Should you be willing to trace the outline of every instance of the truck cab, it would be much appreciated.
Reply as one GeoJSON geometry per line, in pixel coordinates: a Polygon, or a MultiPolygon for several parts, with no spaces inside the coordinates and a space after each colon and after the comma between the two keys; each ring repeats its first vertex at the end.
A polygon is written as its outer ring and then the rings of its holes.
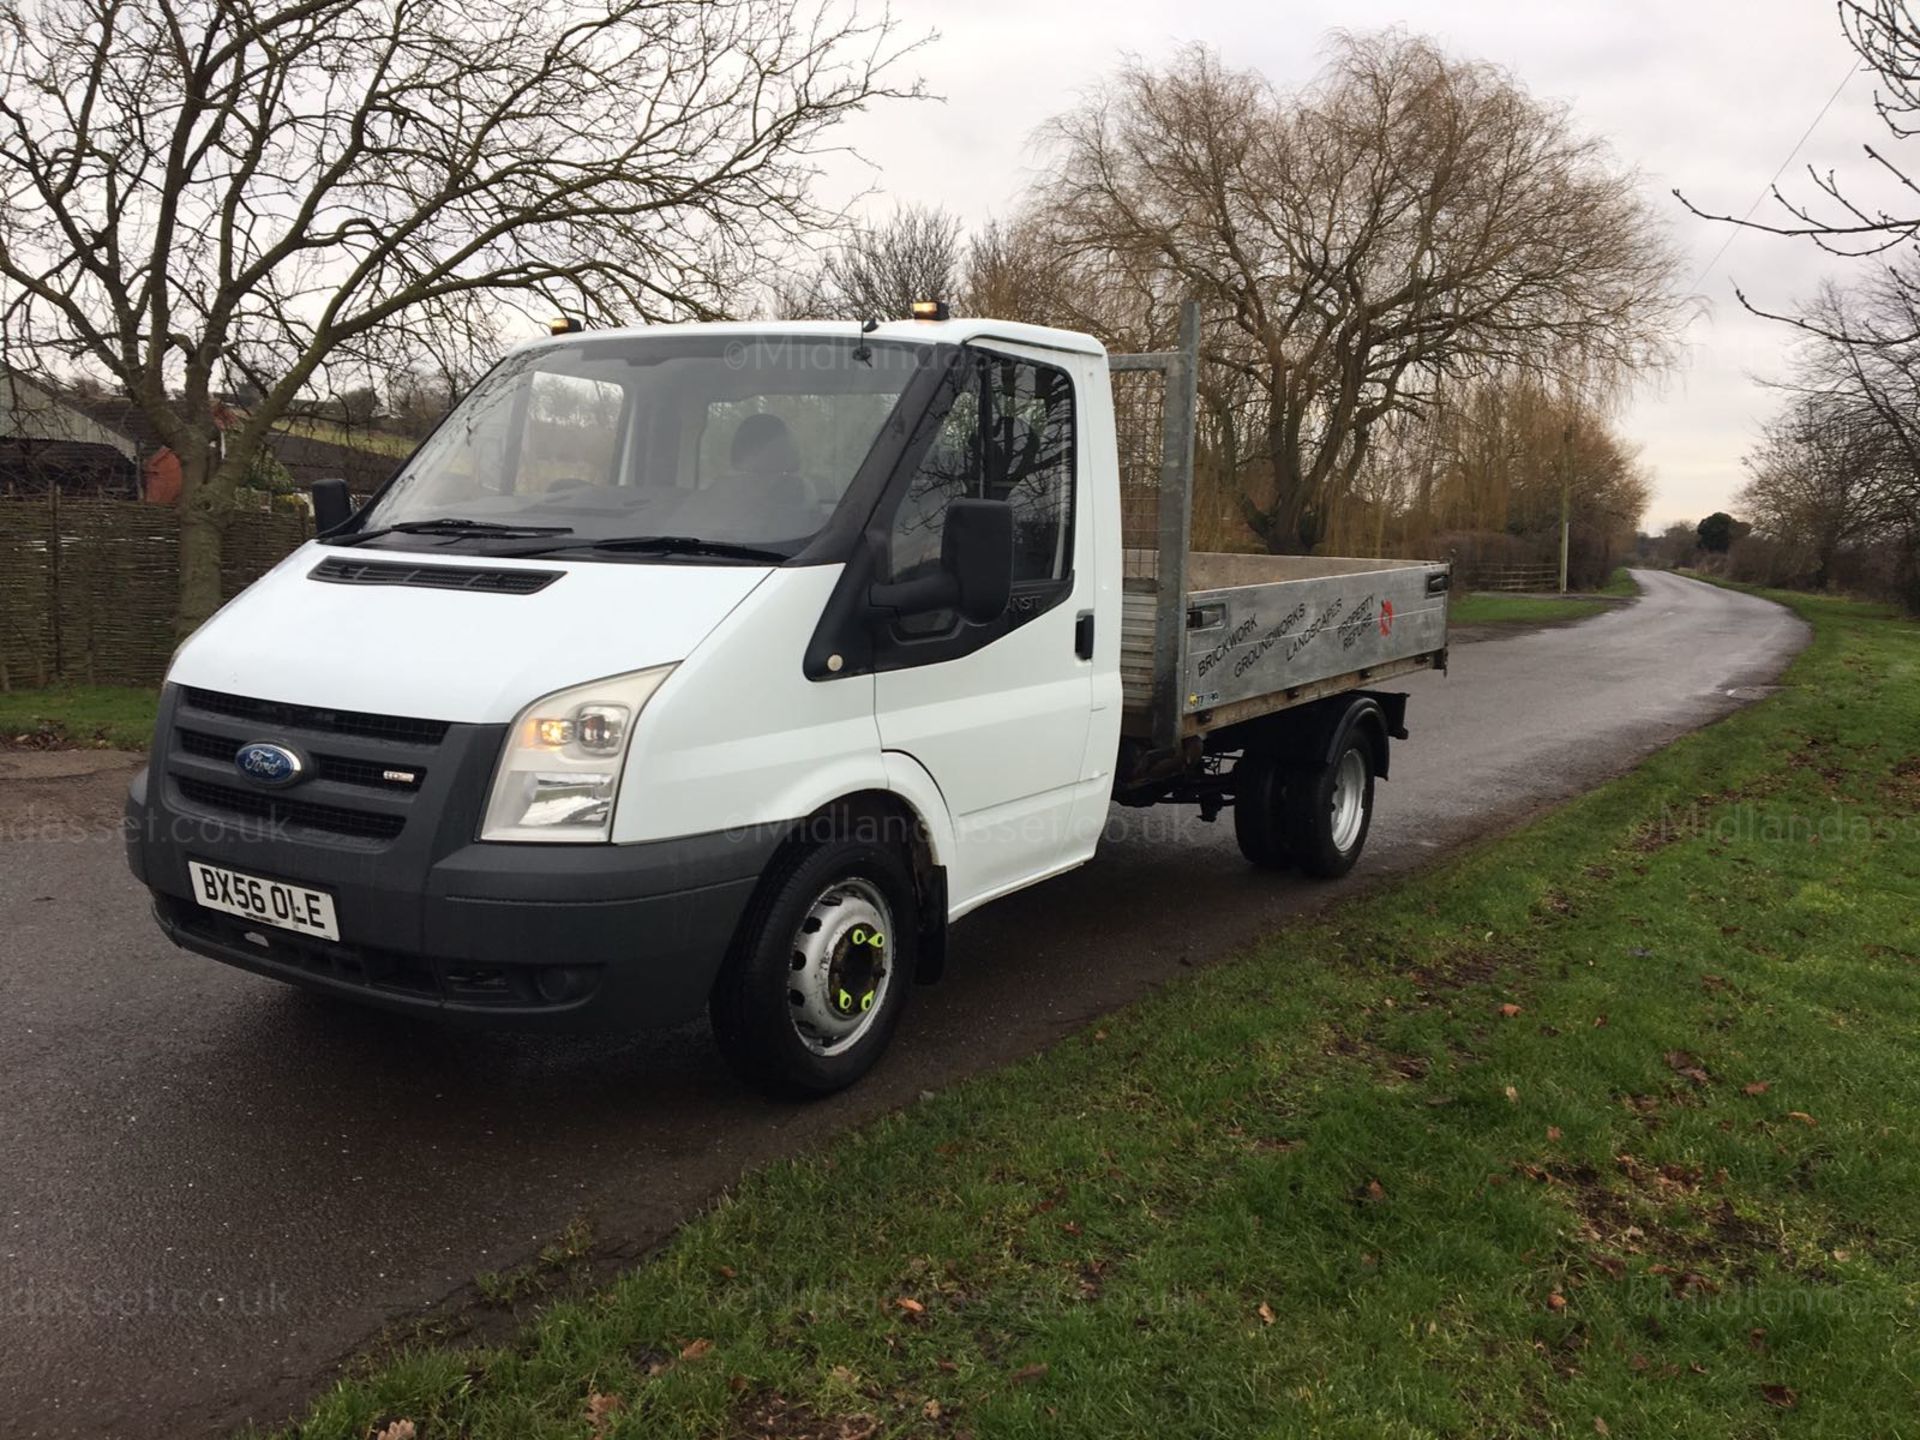
{"type": "MultiPolygon", "coordinates": [[[[1090,336],[1003,322],[941,319],[880,324],[689,325],[558,336],[514,351],[476,385],[385,488],[355,514],[324,496],[320,532],[185,642],[167,675],[151,763],[129,795],[129,861],[178,945],[261,974],[393,1009],[482,1022],[630,1029],[708,1016],[734,1067],[767,1089],[814,1095],[851,1083],[884,1050],[912,987],[939,974],[950,922],[993,899],[1088,861],[1112,801],[1232,804],[1234,787],[1213,784],[1221,742],[1186,704],[1173,722],[1131,726],[1122,652],[1130,600],[1110,358],[1090,336]]],[[[1333,745],[1327,709],[1293,721],[1249,712],[1227,736],[1271,759],[1286,744],[1333,745]]],[[[1374,699],[1364,721],[1346,684],[1338,723],[1363,736],[1367,807],[1401,711],[1374,699]]],[[[1256,862],[1288,863],[1284,782],[1267,773],[1253,849],[1256,862]]]]}

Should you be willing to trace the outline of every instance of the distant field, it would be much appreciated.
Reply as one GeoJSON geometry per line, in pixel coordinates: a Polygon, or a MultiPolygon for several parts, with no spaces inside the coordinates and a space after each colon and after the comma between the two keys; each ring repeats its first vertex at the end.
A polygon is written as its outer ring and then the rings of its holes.
{"type": "Polygon", "coordinates": [[[287,419],[277,427],[284,433],[336,445],[399,458],[409,456],[418,442],[408,437],[371,429],[348,428],[329,422],[307,419],[287,419]]]}

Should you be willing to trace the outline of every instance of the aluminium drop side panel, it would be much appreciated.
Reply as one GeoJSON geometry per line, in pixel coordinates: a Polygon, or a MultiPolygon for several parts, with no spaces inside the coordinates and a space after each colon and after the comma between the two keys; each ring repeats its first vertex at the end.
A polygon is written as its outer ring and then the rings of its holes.
{"type": "MultiPolygon", "coordinates": [[[[1189,594],[1190,624],[1183,717],[1213,712],[1217,724],[1366,683],[1437,662],[1446,645],[1448,571],[1446,565],[1364,560],[1307,560],[1302,567],[1328,571],[1275,581],[1195,590],[1189,594]]],[[[1241,557],[1196,557],[1196,571],[1205,576],[1207,559],[1237,560],[1241,557]]],[[[1259,557],[1283,568],[1286,557],[1259,557]]]]}

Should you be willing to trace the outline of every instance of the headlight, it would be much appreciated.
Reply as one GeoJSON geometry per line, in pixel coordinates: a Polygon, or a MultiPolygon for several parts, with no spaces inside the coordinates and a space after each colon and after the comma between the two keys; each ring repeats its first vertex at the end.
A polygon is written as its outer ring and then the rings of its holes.
{"type": "Polygon", "coordinates": [[[487,841],[603,842],[610,838],[614,805],[634,723],[645,704],[675,667],[668,665],[600,680],[543,697],[526,708],[515,720],[498,765],[480,838],[487,841]]]}

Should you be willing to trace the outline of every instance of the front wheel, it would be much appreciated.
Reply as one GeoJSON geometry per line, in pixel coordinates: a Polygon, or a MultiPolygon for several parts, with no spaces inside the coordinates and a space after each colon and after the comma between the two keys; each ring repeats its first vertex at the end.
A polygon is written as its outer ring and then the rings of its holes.
{"type": "Polygon", "coordinates": [[[890,1040],[912,986],[918,918],[913,880],[900,854],[884,846],[842,838],[792,853],[767,875],[711,994],[710,1015],[716,1039],[728,1063],[749,1082],[772,1094],[817,1097],[848,1086],[870,1069],[890,1040]]]}
{"type": "Polygon", "coordinates": [[[1318,878],[1336,878],[1350,872],[1360,855],[1369,833],[1374,796],[1374,769],[1371,748],[1364,735],[1351,734],[1331,762],[1295,773],[1285,791],[1282,803],[1282,824],[1288,850],[1303,873],[1318,878]]]}

